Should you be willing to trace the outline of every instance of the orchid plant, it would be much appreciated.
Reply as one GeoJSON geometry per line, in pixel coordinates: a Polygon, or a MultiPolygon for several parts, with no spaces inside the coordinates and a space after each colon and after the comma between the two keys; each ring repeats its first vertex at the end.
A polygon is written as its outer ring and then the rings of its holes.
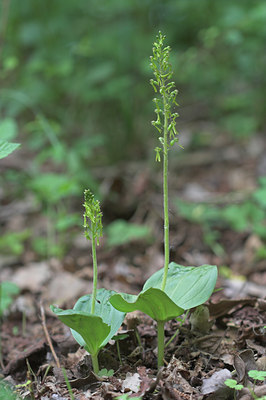
{"type": "Polygon", "coordinates": [[[169,218],[168,195],[168,153],[172,146],[178,142],[178,133],[176,129],[176,119],[178,115],[174,110],[174,106],[177,105],[176,99],[178,92],[172,79],[173,71],[169,60],[170,54],[170,46],[164,47],[165,36],[160,32],[153,46],[153,54],[150,59],[155,79],[151,79],[150,83],[159,96],[153,100],[155,104],[156,121],[152,121],[152,125],[158,130],[160,145],[155,148],[156,160],[160,162],[162,155],[163,161],[163,189],[164,211],[164,267],[151,276],[144,285],[142,290],[137,296],[123,293],[111,295],[110,302],[114,307],[122,312],[128,312],[139,310],[147,314],[157,322],[158,356],[158,368],[163,366],[164,348],[164,326],[166,322],[181,315],[187,310],[202,304],[209,298],[214,289],[217,277],[217,267],[212,265],[205,265],[198,267],[184,267],[173,262],[169,263],[169,218]]]}
{"type": "Polygon", "coordinates": [[[85,190],[84,195],[84,206],[85,210],[84,217],[84,221],[85,237],[91,241],[93,265],[93,289],[92,294],[84,295],[78,300],[73,309],[67,310],[63,310],[54,306],[50,306],[52,310],[63,323],[71,328],[72,334],[76,341],[90,353],[94,372],[98,375],[99,371],[98,354],[101,348],[103,348],[116,333],[120,327],[124,319],[125,314],[114,308],[109,302],[110,297],[116,292],[105,289],[97,289],[97,279],[98,275],[97,268],[97,264],[96,245],[99,244],[99,239],[102,235],[102,214],[99,201],[95,200],[94,196],[89,190],[85,190]]]}

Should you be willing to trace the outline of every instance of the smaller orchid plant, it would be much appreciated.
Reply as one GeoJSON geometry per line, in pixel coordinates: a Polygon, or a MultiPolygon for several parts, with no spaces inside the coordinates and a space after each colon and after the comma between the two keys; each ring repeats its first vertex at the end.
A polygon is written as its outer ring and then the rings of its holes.
{"type": "Polygon", "coordinates": [[[63,310],[51,305],[51,309],[64,324],[71,328],[72,334],[76,341],[90,353],[94,372],[98,375],[99,371],[98,354],[101,348],[103,348],[116,333],[124,320],[125,314],[117,310],[110,304],[109,299],[115,292],[111,290],[103,289],[97,289],[97,276],[98,278],[97,266],[96,245],[99,244],[99,239],[102,235],[102,214],[99,201],[95,200],[94,196],[89,190],[85,190],[84,195],[84,205],[85,210],[84,217],[84,221],[85,237],[91,241],[93,265],[93,290],[92,294],[84,295],[78,300],[73,309],[67,310],[63,310]]]}

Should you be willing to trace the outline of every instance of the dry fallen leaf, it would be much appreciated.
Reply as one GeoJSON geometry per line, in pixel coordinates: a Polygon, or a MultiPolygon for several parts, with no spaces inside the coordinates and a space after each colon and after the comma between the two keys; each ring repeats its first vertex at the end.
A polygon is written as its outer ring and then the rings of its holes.
{"type": "Polygon", "coordinates": [[[126,391],[131,391],[135,393],[139,392],[141,380],[140,377],[141,376],[137,373],[131,374],[132,373],[127,373],[126,378],[123,382],[122,385],[122,390],[128,392],[126,391]]]}
{"type": "Polygon", "coordinates": [[[221,370],[216,372],[209,378],[203,379],[203,383],[202,385],[201,392],[204,394],[209,394],[215,392],[219,389],[224,388],[226,387],[224,383],[226,379],[231,379],[231,372],[227,369],[223,369],[221,370]]]}

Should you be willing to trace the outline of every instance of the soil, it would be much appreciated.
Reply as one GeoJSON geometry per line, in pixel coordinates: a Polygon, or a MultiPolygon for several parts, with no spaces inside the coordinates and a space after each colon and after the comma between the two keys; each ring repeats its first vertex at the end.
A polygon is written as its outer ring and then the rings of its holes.
{"type": "MultiPolygon", "coordinates": [[[[165,366],[158,371],[156,357],[156,323],[140,312],[128,313],[120,332],[126,337],[118,342],[113,340],[99,353],[100,368],[107,369],[100,378],[92,372],[90,357],[75,341],[70,332],[50,311],[49,304],[56,304],[62,308],[72,308],[79,296],[92,292],[92,263],[89,244],[84,238],[81,230],[74,235],[63,259],[51,258],[42,259],[26,246],[22,256],[0,256],[0,278],[17,284],[21,290],[9,310],[2,318],[1,331],[2,351],[0,377],[14,386],[29,383],[16,389],[23,399],[54,400],[72,399],[66,381],[71,385],[74,399],[82,400],[89,399],[138,398],[158,400],[213,399],[252,399],[248,386],[254,384],[247,374],[251,370],[266,370],[265,344],[266,306],[266,259],[256,257],[258,247],[266,243],[250,229],[238,232],[227,226],[218,226],[214,231],[219,233],[218,243],[225,251],[219,252],[205,243],[203,227],[180,216],[175,205],[175,198],[209,204],[238,204],[248,198],[257,185],[258,176],[266,176],[266,144],[264,135],[254,135],[249,141],[236,144],[225,135],[214,133],[210,144],[182,154],[179,150],[171,152],[169,185],[170,189],[170,230],[171,260],[183,265],[195,265],[210,264],[219,266],[217,289],[207,304],[208,313],[205,325],[197,326],[194,322],[192,309],[182,327],[176,319],[165,324],[165,334],[167,342],[178,329],[177,334],[165,351],[165,366]],[[232,377],[246,388],[236,392],[223,384],[224,380],[232,377]]],[[[96,168],[94,174],[100,183],[100,188],[104,198],[102,205],[105,225],[118,218],[149,226],[152,233],[151,239],[136,240],[110,248],[104,236],[97,249],[99,272],[99,286],[121,292],[137,294],[149,276],[163,266],[163,227],[160,165],[137,162],[108,168],[96,168]]],[[[0,221],[5,230],[21,230],[27,226],[37,233],[47,221],[28,192],[20,199],[12,202],[1,193],[3,204],[0,221]]],[[[14,153],[2,167],[23,169],[28,160],[14,153]]],[[[257,398],[266,396],[266,382],[256,381],[254,387],[257,398]]],[[[81,211],[81,206],[73,203],[73,208],[81,211]]]]}

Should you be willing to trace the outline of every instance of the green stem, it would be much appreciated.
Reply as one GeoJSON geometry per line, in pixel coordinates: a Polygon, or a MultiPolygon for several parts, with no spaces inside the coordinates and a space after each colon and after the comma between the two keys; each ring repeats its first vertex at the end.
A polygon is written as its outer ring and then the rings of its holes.
{"type": "Polygon", "coordinates": [[[117,340],[116,343],[117,353],[120,365],[122,366],[122,362],[120,350],[119,340],[117,340]]]}
{"type": "Polygon", "coordinates": [[[67,375],[65,368],[62,368],[62,372],[64,376],[65,381],[70,397],[71,400],[75,400],[74,394],[73,393],[72,388],[71,386],[68,378],[67,375]]]}
{"type": "MultiPolygon", "coordinates": [[[[163,188],[164,210],[164,254],[165,258],[164,265],[164,272],[162,284],[162,290],[164,291],[166,284],[167,276],[169,261],[169,224],[168,201],[168,120],[167,109],[166,104],[167,106],[167,100],[165,95],[163,95],[164,121],[164,131],[163,154],[163,188]]],[[[164,81],[163,84],[164,87],[164,81]]]]}
{"type": "Polygon", "coordinates": [[[180,330],[180,329],[184,323],[187,317],[189,310],[187,310],[184,316],[181,321],[179,326],[175,333],[173,335],[165,345],[165,348],[173,341],[178,334],[180,330]]]}
{"type": "Polygon", "coordinates": [[[176,331],[165,345],[165,349],[169,344],[170,346],[170,344],[175,338],[179,333],[180,329],[179,327],[176,331]]]}
{"type": "Polygon", "coordinates": [[[97,288],[97,266],[96,247],[96,240],[94,236],[92,239],[92,249],[93,267],[93,284],[92,301],[91,308],[91,312],[93,315],[95,311],[95,307],[97,288]]]}
{"type": "Polygon", "coordinates": [[[138,344],[138,346],[143,349],[143,348],[140,337],[137,327],[136,328],[135,326],[134,331],[138,344]]]}
{"type": "Polygon", "coordinates": [[[158,355],[157,359],[158,365],[158,369],[163,366],[164,360],[163,362],[164,352],[164,321],[157,321],[157,331],[158,349],[158,355]]]}
{"type": "Polygon", "coordinates": [[[92,362],[93,370],[95,374],[98,374],[99,372],[98,354],[97,352],[95,355],[92,355],[91,353],[92,362]]]}

